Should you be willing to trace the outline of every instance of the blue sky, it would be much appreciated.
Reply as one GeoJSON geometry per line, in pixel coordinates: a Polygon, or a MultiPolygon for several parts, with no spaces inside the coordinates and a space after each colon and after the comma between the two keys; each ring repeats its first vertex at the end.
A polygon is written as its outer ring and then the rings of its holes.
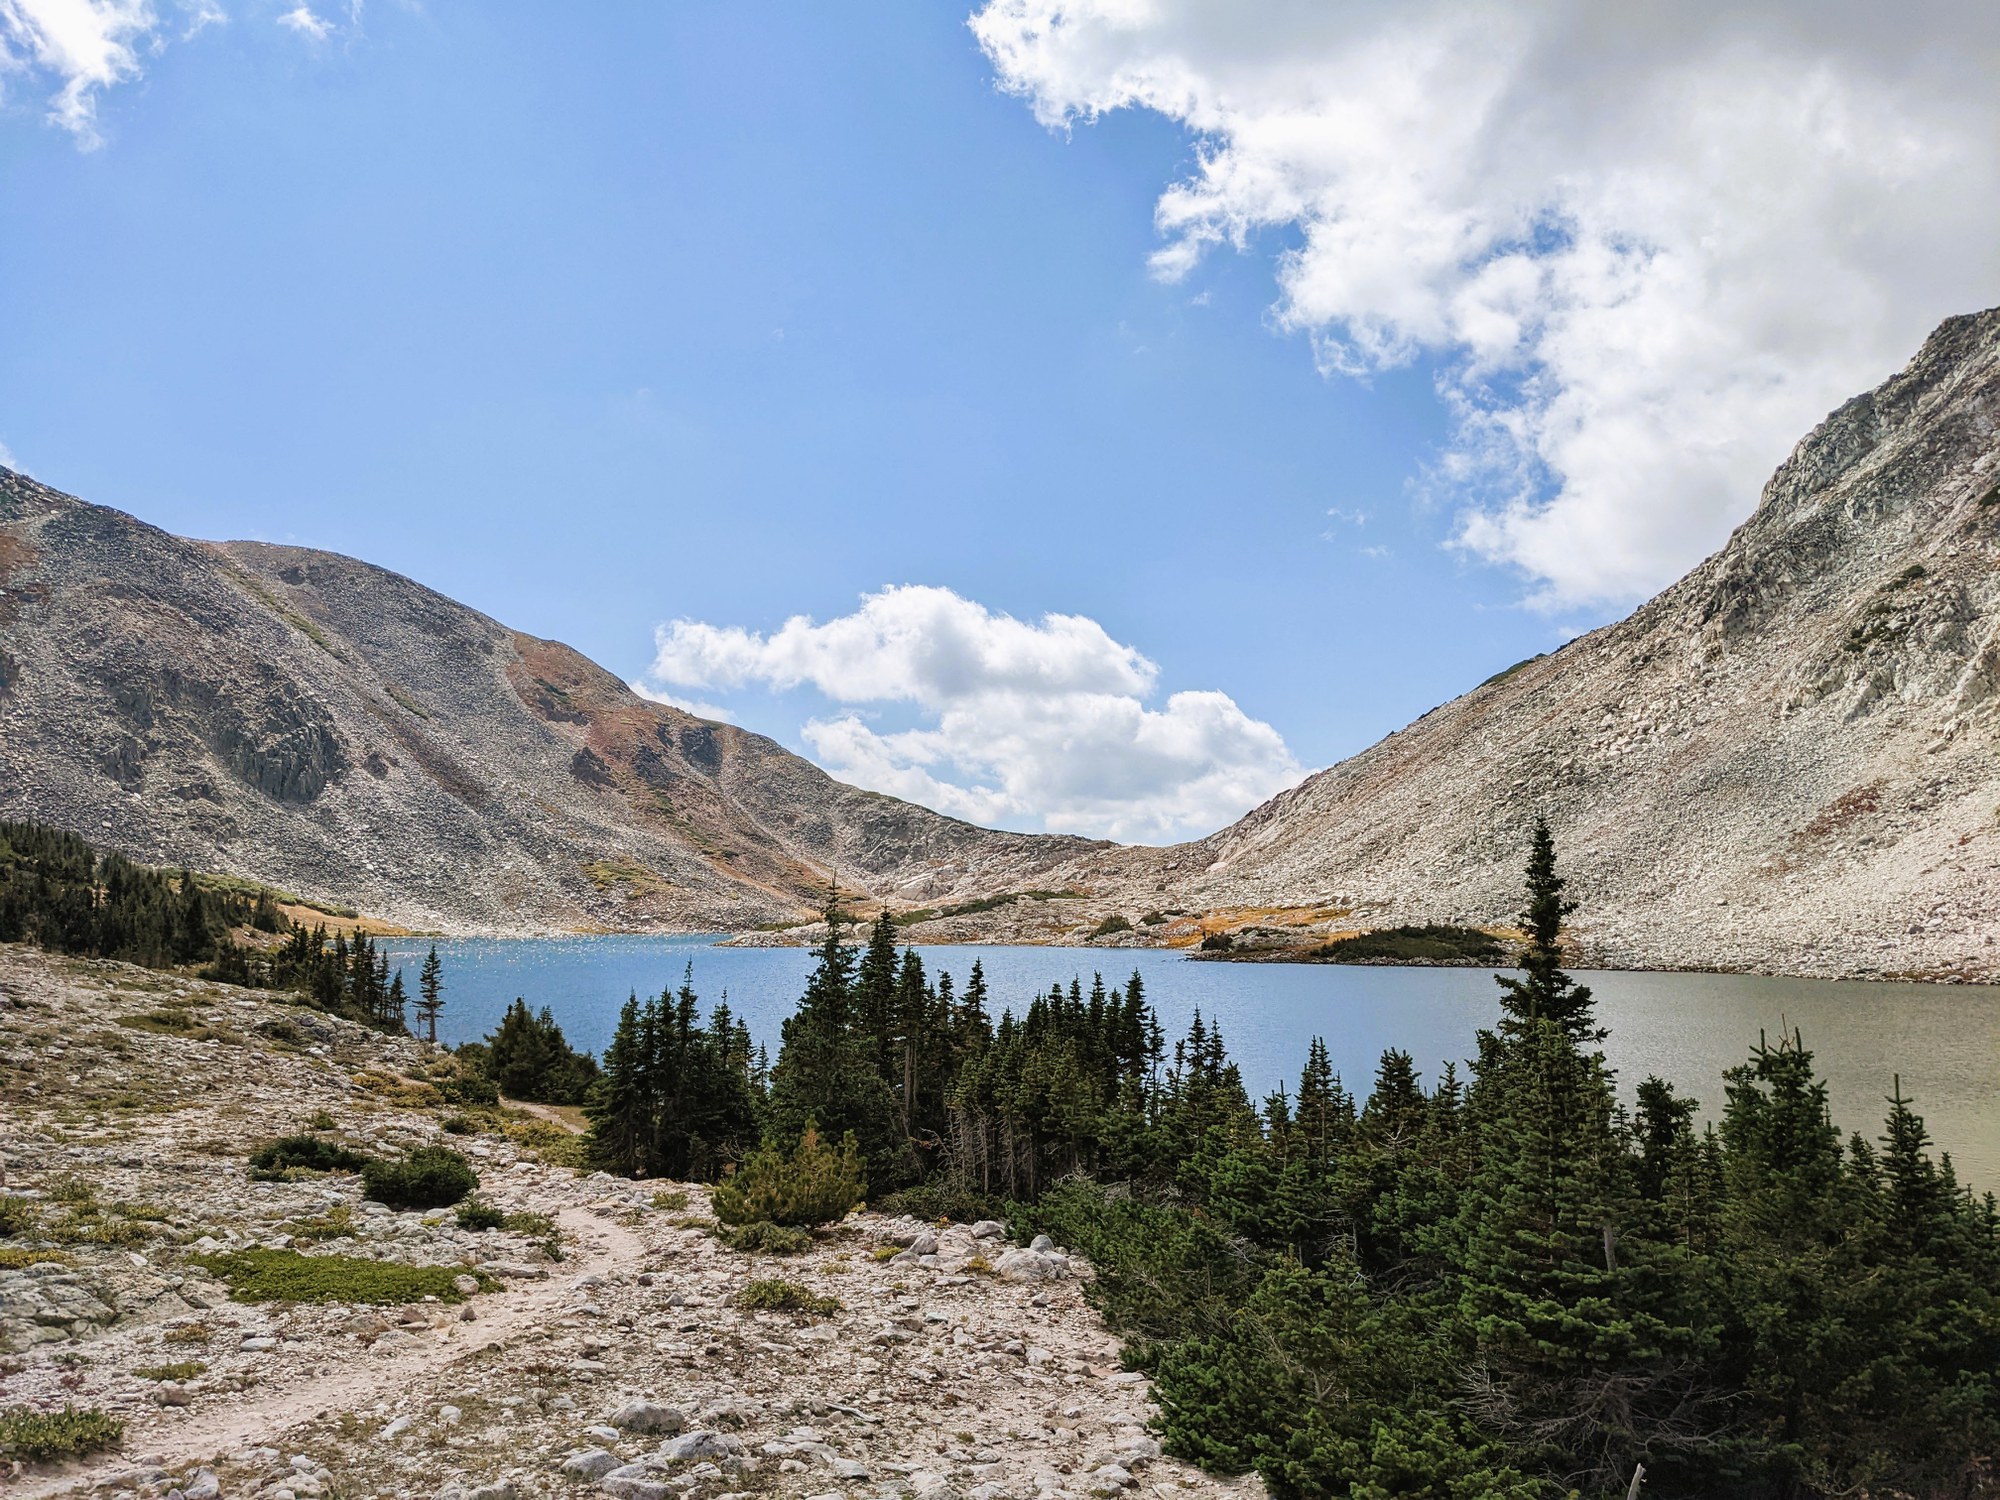
{"type": "MultiPolygon", "coordinates": [[[[1367,313],[1306,285],[1329,215],[1200,205],[1208,238],[1155,220],[1162,193],[1212,176],[1217,151],[1255,149],[1255,124],[1107,93],[1096,62],[1021,47],[997,4],[977,35],[953,6],[385,4],[313,14],[224,0],[225,19],[163,5],[124,33],[132,63],[100,73],[14,35],[0,130],[0,445],[37,478],[187,535],[289,540],[362,556],[810,752],[849,774],[995,821],[1155,838],[1212,828],[1298,771],[1345,756],[1493,672],[1609,617],[1722,539],[1755,490],[1691,512],[1676,556],[1581,582],[1479,516],[1533,520],[1566,480],[1560,451],[1511,471],[1523,489],[1493,502],[1489,473],[1446,484],[1470,451],[1465,411],[1513,377],[1462,331],[1369,344],[1367,313]],[[856,684],[852,661],[780,662],[771,635],[791,616],[862,619],[864,597],[896,585],[949,591],[976,656],[1012,618],[1039,652],[1047,613],[1096,622],[1017,765],[964,751],[1021,701],[906,661],[932,688],[856,684]],[[1108,696],[1138,739],[1063,740],[1078,692],[1108,696]],[[1207,714],[1171,752],[1144,753],[1177,692],[1207,714]],[[57,87],[84,78],[91,120],[48,118],[57,87]],[[1189,792],[1250,730],[1276,734],[1189,792]],[[698,640],[661,652],[656,627],[696,621],[698,640]],[[1146,664],[1090,675],[1128,647],[1146,664]],[[1156,258],[1193,238],[1186,265],[1156,258]]],[[[1913,346],[1932,308],[1903,305],[1874,345],[1821,359],[1821,380],[1747,441],[1759,476],[1860,373],[1913,346]]],[[[1043,692],[1041,666],[1004,692],[1043,692]]]]}

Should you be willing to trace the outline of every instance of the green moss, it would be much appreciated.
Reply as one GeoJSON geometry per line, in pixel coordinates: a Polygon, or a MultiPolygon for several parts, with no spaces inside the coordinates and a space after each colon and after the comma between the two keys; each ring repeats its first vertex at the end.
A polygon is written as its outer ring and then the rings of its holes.
{"type": "MultiPolygon", "coordinates": [[[[466,1272],[452,1266],[409,1266],[338,1255],[308,1256],[294,1251],[263,1249],[193,1256],[191,1262],[207,1269],[230,1285],[232,1300],[245,1303],[280,1302],[324,1303],[335,1302],[380,1305],[405,1304],[433,1296],[446,1303],[462,1303],[465,1295],[456,1288],[455,1279],[466,1272]]],[[[481,1290],[490,1290],[497,1284],[480,1275],[481,1290]]]]}
{"type": "Polygon", "coordinates": [[[779,1278],[753,1280],[738,1297],[738,1305],[747,1310],[794,1312],[821,1317],[831,1316],[841,1311],[843,1306],[837,1298],[817,1294],[797,1283],[779,1278]]]}
{"type": "Polygon", "coordinates": [[[0,1270],[23,1269],[33,1265],[47,1263],[68,1264],[72,1258],[64,1252],[53,1250],[34,1250],[8,1247],[0,1249],[0,1270]]]}
{"type": "Polygon", "coordinates": [[[31,1462],[84,1455],[117,1445],[123,1435],[123,1423],[98,1409],[67,1407],[58,1412],[44,1412],[23,1406],[0,1410],[0,1457],[31,1462]]]}

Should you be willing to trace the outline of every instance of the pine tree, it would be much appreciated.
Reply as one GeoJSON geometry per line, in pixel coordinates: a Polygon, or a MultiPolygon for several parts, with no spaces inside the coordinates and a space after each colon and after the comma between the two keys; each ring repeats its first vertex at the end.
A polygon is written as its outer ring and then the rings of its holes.
{"type": "Polygon", "coordinates": [[[420,997],[415,1007],[418,1017],[425,1028],[427,1040],[435,1046],[438,1015],[444,1006],[443,994],[442,967],[435,944],[432,944],[420,970],[419,987],[420,997]]]}
{"type": "Polygon", "coordinates": [[[1533,827],[1527,874],[1527,904],[1521,920],[1527,939],[1518,964],[1526,978],[1495,976],[1503,991],[1501,1034],[1520,1039],[1536,1019],[1553,1020],[1566,1038],[1576,1044],[1602,1042],[1606,1033],[1594,1025],[1590,989],[1575,984],[1561,967],[1560,931],[1578,903],[1562,896],[1566,882],[1557,872],[1554,840],[1545,819],[1538,817],[1533,827]]]}

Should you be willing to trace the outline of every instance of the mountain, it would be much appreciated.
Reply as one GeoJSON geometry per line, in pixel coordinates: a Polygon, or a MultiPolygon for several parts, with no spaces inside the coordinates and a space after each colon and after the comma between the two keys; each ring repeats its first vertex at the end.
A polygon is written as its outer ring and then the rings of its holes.
{"type": "Polygon", "coordinates": [[[393,573],[326,553],[260,544],[189,542],[0,469],[0,814],[49,820],[141,858],[231,871],[419,926],[464,929],[751,929],[808,915],[837,867],[844,891],[941,914],[909,925],[916,940],[1082,941],[1114,913],[1137,927],[1104,943],[1187,943],[1212,930],[1283,948],[1362,928],[1421,921],[1500,927],[1513,917],[1528,820],[1546,814],[1583,907],[1575,930],[1588,960],[1609,965],[2000,980],[2000,309],[1945,322],[1903,372],[1835,412],[1796,448],[1726,547],[1629,617],[1517,666],[1202,840],[1161,850],[991,832],[837,782],[769,740],[644,700],[569,648],[516,632],[393,573]]]}
{"type": "Polygon", "coordinates": [[[836,870],[843,890],[903,906],[946,903],[1040,883],[1040,873],[1093,847],[1085,840],[996,833],[837,782],[768,739],[648,701],[566,646],[519,633],[394,573],[346,558],[291,546],[191,542],[0,468],[0,815],[49,821],[146,860],[235,873],[421,928],[518,931],[581,928],[705,930],[794,921],[817,909],[836,870]]]}
{"type": "Polygon", "coordinates": [[[1767,970],[1803,974],[2000,978],[2000,322],[1998,309],[1944,322],[1903,372],[1835,411],[1793,451],[1724,548],[1627,618],[1519,665],[1192,845],[1079,862],[1125,910],[1299,907],[1291,934],[1407,922],[1505,923],[1516,906],[1527,821],[1548,815],[1582,909],[1577,930],[1589,955],[1610,965],[1767,970]]]}

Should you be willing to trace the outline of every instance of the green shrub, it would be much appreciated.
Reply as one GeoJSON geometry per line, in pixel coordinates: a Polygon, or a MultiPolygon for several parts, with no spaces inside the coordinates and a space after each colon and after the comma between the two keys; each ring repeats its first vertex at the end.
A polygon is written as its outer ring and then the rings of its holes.
{"type": "Polygon", "coordinates": [[[768,1278],[751,1281],[738,1298],[738,1305],[747,1310],[794,1312],[823,1317],[832,1315],[842,1310],[842,1303],[836,1298],[817,1294],[797,1283],[779,1278],[768,1278]]]}
{"type": "Polygon", "coordinates": [[[1095,927],[1090,935],[1093,938],[1101,937],[1132,930],[1132,924],[1124,915],[1114,914],[1105,918],[1095,927]]]}
{"type": "Polygon", "coordinates": [[[394,1208],[421,1209],[448,1207],[461,1201],[479,1187],[479,1178],[464,1157],[446,1147],[423,1146],[394,1161],[370,1160],[362,1169],[364,1196],[394,1208]]]}
{"type": "Polygon", "coordinates": [[[796,1147],[789,1153],[772,1146],[750,1154],[733,1175],[714,1188],[712,1199],[716,1216],[723,1224],[744,1225],[761,1222],[809,1228],[840,1219],[865,1199],[866,1185],[858,1145],[850,1132],[837,1150],[822,1141],[815,1124],[809,1122],[796,1147]]]}
{"type": "Polygon", "coordinates": [[[664,1212],[682,1212],[686,1210],[690,1200],[686,1191],[661,1189],[653,1194],[651,1202],[654,1209],[664,1212]]]}
{"type": "Polygon", "coordinates": [[[1310,952],[1309,957],[1333,962],[1356,963],[1382,962],[1424,964],[1498,966],[1507,959],[1502,945],[1489,934],[1472,928],[1433,924],[1379,929],[1322,945],[1310,952]]]}
{"type": "Polygon", "coordinates": [[[300,1133],[268,1142],[254,1150],[248,1159],[251,1177],[255,1180],[281,1180],[287,1172],[298,1170],[314,1172],[354,1172],[363,1170],[371,1159],[344,1146],[337,1141],[318,1134],[300,1133]]]}
{"type": "Polygon", "coordinates": [[[458,1106],[496,1106],[499,1100],[499,1090],[491,1080],[479,1074],[453,1072],[431,1080],[431,1084],[444,1104],[458,1106]]]}
{"type": "Polygon", "coordinates": [[[501,1228],[507,1216],[497,1207],[477,1199],[468,1199],[459,1206],[455,1217],[458,1228],[474,1232],[483,1232],[501,1228]]]}
{"type": "Polygon", "coordinates": [[[780,1255],[800,1253],[811,1248],[815,1242],[811,1233],[804,1229],[761,1221],[739,1226],[717,1226],[716,1237],[731,1248],[744,1253],[780,1255]]]}
{"type": "Polygon", "coordinates": [[[204,1361],[189,1360],[136,1369],[132,1372],[137,1378],[153,1381],[185,1381],[206,1372],[209,1368],[204,1361]]]}
{"type": "Polygon", "coordinates": [[[969,1223],[990,1219],[1003,1221],[1007,1215],[1004,1200],[981,1194],[947,1180],[923,1184],[887,1195],[874,1203],[874,1209],[886,1215],[900,1215],[926,1221],[946,1220],[969,1223]]]}
{"type": "Polygon", "coordinates": [[[322,1108],[314,1111],[307,1121],[307,1129],[313,1131],[324,1131],[334,1129],[336,1122],[330,1112],[322,1108]]]}
{"type": "Polygon", "coordinates": [[[472,1118],[461,1112],[445,1118],[441,1123],[441,1127],[446,1133],[459,1136],[465,1136],[475,1134],[478,1128],[477,1124],[472,1118]]]}
{"type": "Polygon", "coordinates": [[[587,1136],[569,1131],[544,1119],[534,1118],[505,1124],[503,1130],[508,1139],[549,1165],[582,1170],[589,1165],[587,1136]]]}
{"type": "MultiPolygon", "coordinates": [[[[275,1301],[310,1303],[334,1302],[385,1305],[411,1303],[431,1295],[448,1304],[463,1302],[465,1294],[456,1287],[456,1277],[466,1273],[452,1266],[411,1266],[338,1255],[306,1256],[292,1250],[255,1249],[190,1257],[193,1263],[205,1267],[230,1285],[232,1300],[244,1303],[275,1301]]],[[[478,1277],[484,1290],[494,1285],[488,1278],[478,1277]]]]}
{"type": "Polygon", "coordinates": [[[29,1200],[13,1195],[0,1195],[0,1239],[27,1235],[33,1232],[38,1222],[39,1216],[33,1203],[29,1200]]]}
{"type": "Polygon", "coordinates": [[[72,1258],[63,1252],[54,1250],[36,1250],[8,1247],[0,1249],[0,1270],[21,1269],[38,1264],[49,1263],[68,1263],[72,1258]]]}
{"type": "Polygon", "coordinates": [[[559,1239],[561,1231],[554,1218],[547,1214],[523,1211],[506,1213],[502,1218],[499,1227],[509,1232],[544,1240],[559,1239]]]}
{"type": "Polygon", "coordinates": [[[1203,951],[1232,951],[1235,945],[1233,936],[1225,931],[1203,935],[1198,947],[1203,951]]]}
{"type": "Polygon", "coordinates": [[[43,1412],[31,1408],[19,1407],[0,1410],[0,1458],[33,1462],[88,1454],[116,1445],[123,1436],[123,1423],[98,1409],[67,1407],[59,1412],[43,1412]]]}
{"type": "Polygon", "coordinates": [[[96,1194],[94,1185],[80,1175],[74,1172],[61,1174],[49,1180],[46,1191],[50,1200],[64,1204],[81,1205],[95,1204],[96,1194]]]}

